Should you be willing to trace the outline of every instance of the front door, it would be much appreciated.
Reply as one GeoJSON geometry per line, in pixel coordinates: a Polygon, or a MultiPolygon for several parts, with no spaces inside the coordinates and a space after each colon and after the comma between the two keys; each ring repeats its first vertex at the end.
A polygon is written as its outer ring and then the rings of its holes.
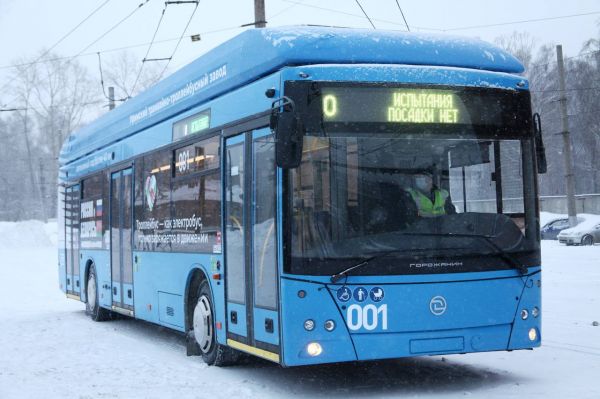
{"type": "Polygon", "coordinates": [[[132,250],[132,202],[133,180],[132,167],[111,174],[110,203],[110,228],[111,250],[112,296],[112,310],[133,316],[133,273],[132,250]]]}
{"type": "Polygon", "coordinates": [[[279,339],[277,251],[276,239],[277,227],[276,213],[277,205],[277,171],[275,165],[275,148],[274,139],[269,129],[265,128],[242,133],[226,139],[224,160],[225,164],[225,213],[225,251],[227,295],[228,344],[237,348],[279,362],[279,339]]]}

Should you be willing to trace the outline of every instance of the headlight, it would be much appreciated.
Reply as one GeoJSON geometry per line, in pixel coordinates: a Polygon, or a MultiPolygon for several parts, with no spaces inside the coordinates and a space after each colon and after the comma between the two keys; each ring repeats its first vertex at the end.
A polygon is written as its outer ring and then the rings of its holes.
{"type": "Polygon", "coordinates": [[[538,307],[534,307],[531,312],[532,316],[535,318],[537,318],[539,315],[539,309],[538,307]]]}
{"type": "Polygon", "coordinates": [[[322,348],[320,344],[316,342],[312,342],[307,345],[307,352],[311,357],[315,357],[320,355],[322,352],[322,348]]]}
{"type": "Polygon", "coordinates": [[[526,309],[522,309],[521,312],[521,317],[524,321],[525,320],[528,318],[529,314],[527,310],[526,309]]]}
{"type": "Polygon", "coordinates": [[[535,328],[531,328],[528,333],[528,337],[530,341],[535,341],[537,338],[537,330],[535,328]]]}

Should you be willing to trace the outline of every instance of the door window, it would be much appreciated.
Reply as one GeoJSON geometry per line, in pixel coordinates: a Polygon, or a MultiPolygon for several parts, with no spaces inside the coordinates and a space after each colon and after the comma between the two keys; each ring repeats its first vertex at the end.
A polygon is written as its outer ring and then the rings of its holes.
{"type": "Polygon", "coordinates": [[[253,226],[253,255],[255,298],[254,297],[255,306],[265,308],[273,309],[277,308],[277,268],[276,245],[276,225],[275,221],[276,207],[276,183],[275,148],[273,136],[259,137],[253,141],[254,171],[254,196],[253,201],[254,205],[253,226]]]}

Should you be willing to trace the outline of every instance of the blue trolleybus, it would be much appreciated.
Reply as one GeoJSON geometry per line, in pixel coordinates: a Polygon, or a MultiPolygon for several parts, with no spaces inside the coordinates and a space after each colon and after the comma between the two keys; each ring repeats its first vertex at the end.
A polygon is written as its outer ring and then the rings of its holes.
{"type": "Polygon", "coordinates": [[[233,364],[243,351],[286,366],[443,354],[530,349],[541,344],[541,268],[536,175],[545,162],[537,121],[532,117],[528,83],[520,74],[524,67],[508,53],[478,40],[396,32],[310,27],[251,29],[224,43],[155,86],[73,134],[65,142],[60,156],[59,197],[59,284],[68,297],[82,301],[93,321],[105,320],[118,313],[164,326],[185,334],[188,355],[201,355],[209,365],[233,364]]]}

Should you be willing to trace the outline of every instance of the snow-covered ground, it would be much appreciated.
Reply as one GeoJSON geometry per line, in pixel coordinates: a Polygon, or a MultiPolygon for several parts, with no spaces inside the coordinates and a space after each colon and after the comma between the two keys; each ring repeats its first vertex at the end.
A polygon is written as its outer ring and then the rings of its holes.
{"type": "Polygon", "coordinates": [[[183,338],[175,332],[143,322],[125,319],[95,324],[85,315],[83,304],[68,299],[58,290],[55,242],[55,227],[35,222],[16,224],[0,223],[0,398],[243,398],[250,397],[263,398],[328,396],[344,398],[361,396],[430,398],[437,397],[533,398],[600,398],[600,327],[593,326],[593,321],[600,321],[600,245],[589,247],[565,247],[554,241],[543,241],[543,346],[538,350],[413,358],[390,361],[286,369],[257,359],[237,367],[219,368],[206,366],[198,357],[186,357],[183,338]]]}

